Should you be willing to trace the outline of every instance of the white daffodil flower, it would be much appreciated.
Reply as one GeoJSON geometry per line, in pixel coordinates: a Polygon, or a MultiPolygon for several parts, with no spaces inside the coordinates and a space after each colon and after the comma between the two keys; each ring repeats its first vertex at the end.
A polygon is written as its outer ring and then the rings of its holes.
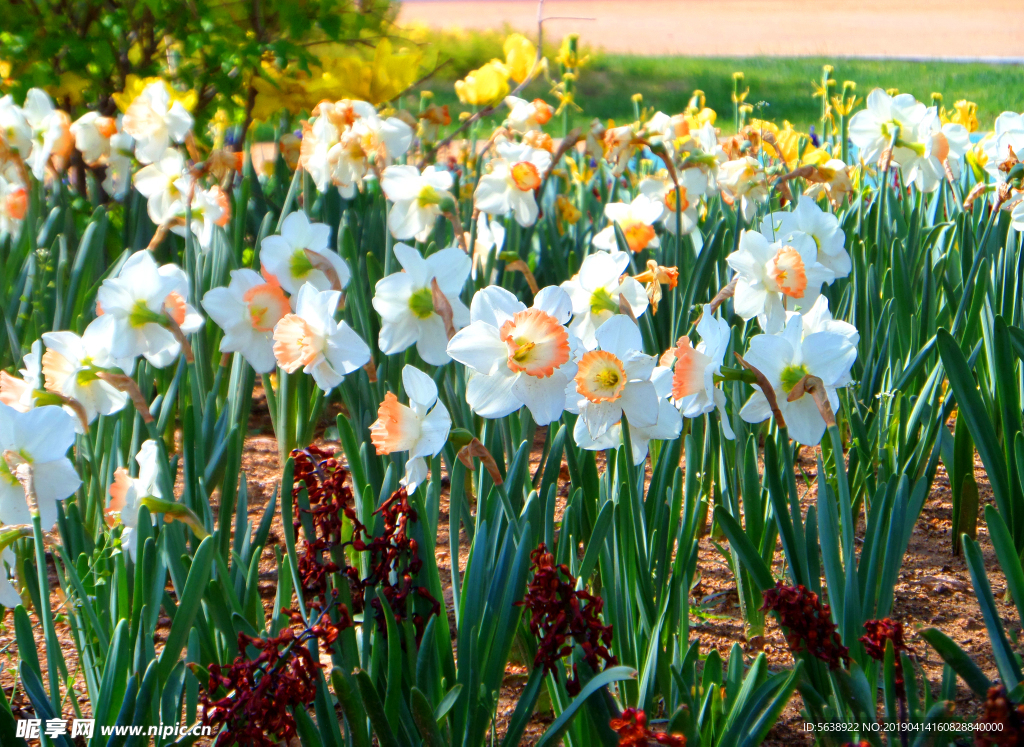
{"type": "Polygon", "coordinates": [[[143,497],[163,498],[158,482],[158,461],[159,452],[157,443],[150,439],[142,443],[135,459],[139,466],[138,477],[132,477],[126,468],[122,467],[115,470],[113,483],[109,486],[110,502],[105,512],[108,525],[115,526],[119,522],[125,527],[121,535],[121,541],[133,562],[137,559],[138,536],[137,531],[139,510],[143,497]]]}
{"type": "Polygon", "coordinates": [[[785,311],[808,311],[820,294],[821,285],[834,279],[834,272],[818,262],[818,248],[813,238],[807,234],[797,231],[784,235],[771,244],[760,232],[744,231],[740,240],[738,250],[725,258],[738,277],[733,304],[735,312],[745,319],[757,317],[763,329],[768,332],[778,331],[785,324],[785,311]]]}
{"type": "Polygon", "coordinates": [[[320,223],[311,223],[303,211],[297,211],[288,215],[283,222],[280,235],[266,236],[261,243],[260,260],[264,274],[272,274],[287,293],[296,294],[306,282],[319,291],[344,289],[350,280],[351,272],[346,261],[328,247],[331,234],[330,226],[320,223]]]}
{"type": "Polygon", "coordinates": [[[76,491],[81,483],[73,465],[65,454],[75,441],[75,425],[72,417],[58,406],[43,406],[21,412],[0,403],[0,524],[32,524],[32,508],[38,510],[43,530],[49,530],[57,520],[56,502],[65,499],[76,491]],[[35,494],[36,506],[30,508],[22,480],[30,480],[35,494]]]}
{"type": "Polygon", "coordinates": [[[81,337],[70,331],[44,333],[41,338],[47,349],[42,358],[42,370],[45,386],[47,390],[75,400],[81,404],[87,422],[91,423],[99,415],[109,415],[121,410],[127,402],[128,395],[96,375],[112,367],[119,369],[115,373],[123,373],[122,364],[131,369],[131,361],[115,361],[110,358],[107,342],[92,326],[81,337]]]}
{"type": "Polygon", "coordinates": [[[366,155],[360,146],[358,137],[351,134],[352,124],[359,118],[377,116],[374,107],[367,102],[355,100],[342,100],[335,103],[323,100],[312,111],[312,117],[304,124],[300,149],[300,166],[310,174],[319,191],[325,192],[329,184],[334,183],[343,197],[347,199],[353,196],[367,170],[366,155]]]}
{"type": "Polygon", "coordinates": [[[662,365],[674,366],[671,387],[671,396],[685,418],[697,418],[718,408],[720,414],[723,432],[731,440],[734,436],[725,408],[726,398],[724,392],[715,385],[715,376],[720,374],[731,336],[730,326],[724,319],[716,318],[710,306],[705,304],[702,316],[695,329],[702,339],[695,347],[687,336],[680,337],[675,347],[662,356],[662,365]]]}
{"type": "Polygon", "coordinates": [[[901,164],[901,170],[905,184],[915,184],[920,191],[926,193],[935,191],[941,183],[947,179],[946,168],[954,180],[960,177],[961,160],[970,146],[969,133],[963,125],[954,123],[943,124],[935,107],[930,107],[918,126],[915,138],[920,145],[914,147],[921,151],[919,156],[901,164]]]}
{"type": "Polygon", "coordinates": [[[170,89],[165,81],[153,81],[129,105],[123,117],[123,130],[136,141],[136,155],[139,161],[145,164],[152,163],[164,157],[165,152],[172,143],[183,143],[193,124],[193,118],[180,101],[172,101],[170,89]]]}
{"type": "Polygon", "coordinates": [[[728,159],[718,139],[718,134],[712,122],[706,122],[699,128],[691,131],[689,137],[682,140],[679,145],[680,155],[688,162],[696,165],[695,169],[683,169],[683,173],[690,171],[696,171],[703,179],[704,187],[700,188],[701,182],[694,182],[693,189],[695,194],[706,194],[719,190],[718,179],[721,167],[728,159]]]}
{"type": "Polygon", "coordinates": [[[866,108],[855,113],[849,123],[849,139],[860,151],[860,158],[866,163],[875,163],[890,144],[898,126],[899,132],[891,154],[893,162],[900,164],[910,161],[919,155],[909,145],[913,144],[919,125],[926,113],[926,107],[910,94],[899,94],[894,97],[877,87],[866,98],[866,108]]]}
{"type": "Polygon", "coordinates": [[[136,172],[133,179],[135,187],[147,200],[147,211],[150,218],[156,225],[164,225],[184,213],[185,195],[182,191],[183,182],[182,177],[185,170],[184,156],[176,149],[166,148],[162,154],[136,172]]]}
{"type": "Polygon", "coordinates": [[[450,192],[453,182],[451,172],[428,165],[422,173],[413,165],[393,165],[384,170],[381,180],[381,186],[386,196],[393,204],[388,214],[388,227],[393,236],[400,240],[414,239],[423,242],[428,241],[445,203],[453,203],[454,199],[450,192]]]}
{"type": "Polygon", "coordinates": [[[334,314],[341,297],[340,291],[320,291],[308,282],[299,289],[294,312],[283,316],[275,327],[273,352],[279,365],[288,373],[293,373],[300,368],[312,376],[316,384],[326,393],[341,383],[345,375],[360,368],[370,361],[371,352],[368,346],[345,321],[335,322],[334,314]]]}
{"type": "Polygon", "coordinates": [[[853,191],[853,184],[850,175],[850,169],[841,159],[831,158],[815,165],[816,181],[812,181],[807,187],[804,194],[815,200],[819,199],[824,193],[834,206],[839,204],[853,191]]]}
{"type": "MultiPolygon", "coordinates": [[[[190,180],[183,178],[179,186],[185,196],[190,190],[193,195],[191,210],[191,229],[203,252],[212,250],[215,227],[226,228],[231,218],[230,201],[227,193],[218,185],[205,189],[198,186],[194,188],[189,187],[190,180]]],[[[173,224],[170,230],[180,236],[185,237],[187,229],[184,222],[189,216],[181,203],[179,216],[183,222],[173,224]]]]}
{"type": "Polygon", "coordinates": [[[661,217],[665,209],[663,203],[656,201],[646,194],[640,193],[629,203],[607,203],[604,208],[604,215],[609,224],[594,236],[592,243],[595,248],[607,251],[615,251],[619,249],[614,226],[618,224],[625,238],[630,251],[637,253],[646,248],[657,248],[660,244],[653,226],[661,217]]]}
{"type": "Polygon", "coordinates": [[[275,278],[267,279],[251,269],[244,268],[231,271],[229,286],[210,289],[200,302],[210,318],[225,332],[218,349],[223,353],[234,352],[240,353],[258,373],[267,373],[273,371],[277,365],[273,349],[273,331],[279,320],[290,312],[289,302],[275,278]]]}
{"type": "MultiPolygon", "coordinates": [[[[803,323],[802,332],[803,338],[819,332],[826,332],[839,335],[847,339],[848,343],[856,350],[860,339],[859,333],[854,325],[846,321],[833,319],[829,307],[828,299],[824,296],[820,296],[809,311],[803,315],[803,323]]],[[[846,375],[838,380],[836,386],[845,386],[851,382],[849,370],[846,375]]]]}
{"type": "Polygon", "coordinates": [[[105,191],[116,199],[122,199],[126,194],[131,183],[132,169],[132,154],[134,142],[130,135],[120,130],[110,138],[110,146],[105,178],[102,184],[105,191]]]}
{"type": "Polygon", "coordinates": [[[581,264],[579,272],[571,279],[563,282],[561,286],[568,294],[572,303],[574,317],[568,329],[578,337],[587,349],[593,349],[597,344],[595,333],[601,326],[620,312],[620,303],[625,300],[635,317],[642,315],[650,303],[643,285],[631,277],[622,277],[629,265],[629,255],[624,252],[613,251],[609,253],[599,252],[587,256],[581,264]]]}
{"type": "Polygon", "coordinates": [[[451,418],[446,408],[438,399],[438,391],[432,377],[407,364],[402,371],[403,387],[409,399],[409,406],[400,404],[395,394],[388,391],[378,410],[378,418],[370,427],[371,440],[378,455],[409,451],[404,477],[399,482],[411,493],[428,478],[428,464],[425,457],[434,457],[442,450],[447,441],[451,425],[451,418]]]}
{"type": "Polygon", "coordinates": [[[1014,229],[1019,232],[1024,232],[1024,200],[1018,202],[1012,209],[1011,214],[1011,222],[1014,229]]]}
{"type": "Polygon", "coordinates": [[[21,378],[14,377],[5,371],[0,371],[0,402],[21,412],[25,412],[35,407],[35,392],[43,390],[42,361],[42,340],[37,340],[31,344],[30,352],[23,355],[24,368],[20,369],[21,378]]]}
{"type": "Polygon", "coordinates": [[[506,96],[504,102],[511,109],[506,119],[512,132],[523,133],[540,129],[543,125],[548,123],[554,114],[553,108],[546,102],[541,99],[535,99],[530,101],[514,96],[506,96]]]}
{"type": "Polygon", "coordinates": [[[642,336],[636,324],[626,316],[620,315],[607,321],[596,333],[598,349],[588,352],[579,360],[577,373],[570,388],[565,408],[571,412],[577,412],[585,424],[592,439],[599,439],[626,414],[630,424],[640,428],[649,428],[657,425],[660,408],[658,392],[651,380],[658,359],[642,352],[642,336]]]}
{"type": "Polygon", "coordinates": [[[352,132],[357,137],[361,150],[373,159],[376,164],[382,169],[388,166],[395,160],[405,155],[411,145],[415,133],[407,123],[396,117],[381,118],[375,111],[372,116],[361,116],[352,124],[352,132]]]}
{"type": "Polygon", "coordinates": [[[15,153],[23,160],[28,158],[32,148],[32,127],[29,123],[22,108],[17,105],[11,95],[0,96],[0,145],[4,146],[7,150],[15,153]]]}
{"type": "Polygon", "coordinates": [[[90,110],[70,125],[70,131],[75,140],[75,146],[80,152],[85,163],[89,165],[99,164],[109,157],[111,145],[110,141],[112,136],[118,132],[118,124],[115,118],[101,115],[97,112],[90,110]]]}
{"type": "Polygon", "coordinates": [[[129,257],[116,277],[104,280],[97,293],[97,317],[86,330],[86,335],[95,335],[96,345],[108,351],[111,358],[118,360],[132,360],[141,355],[156,367],[165,367],[176,359],[181,349],[179,341],[171,330],[171,321],[186,335],[194,333],[202,326],[204,319],[186,300],[189,294],[188,280],[183,270],[172,263],[158,267],[150,252],[142,250],[129,257]]]}
{"type": "MultiPolygon", "coordinates": [[[[763,373],[773,387],[778,405],[788,427],[789,435],[801,444],[814,445],[819,443],[826,427],[824,420],[811,395],[805,393],[793,402],[788,399],[790,392],[805,375],[814,375],[822,380],[833,412],[839,409],[839,400],[835,389],[848,381],[849,372],[857,356],[856,344],[846,335],[827,329],[804,335],[804,316],[794,314],[789,318],[783,331],[778,334],[761,334],[752,338],[744,360],[763,373]]],[[[771,417],[771,409],[767,399],[759,388],[755,387],[755,391],[741,409],[739,415],[747,423],[759,423],[771,417]]]]}
{"type": "Polygon", "coordinates": [[[0,169],[0,235],[17,236],[28,210],[28,191],[11,168],[11,172],[6,175],[0,169]]]}
{"type": "Polygon", "coordinates": [[[393,248],[397,260],[404,270],[381,279],[376,285],[372,305],[383,321],[378,340],[380,351],[386,355],[402,352],[415,343],[420,357],[430,365],[443,365],[450,360],[447,350],[448,338],[444,321],[434,308],[432,282],[436,280],[439,288],[451,307],[453,327],[458,330],[470,323],[470,311],[458,298],[471,269],[471,260],[460,248],[452,247],[437,252],[424,259],[417,250],[399,242],[393,248]]]}
{"type": "Polygon", "coordinates": [[[44,178],[51,156],[64,157],[70,154],[74,140],[70,132],[70,119],[67,113],[54,107],[53,102],[49,95],[41,89],[34,88],[27,91],[23,112],[32,130],[32,148],[26,162],[34,177],[40,181],[44,178]]]}
{"type": "Polygon", "coordinates": [[[998,183],[1006,181],[1008,170],[999,168],[1009,159],[1018,160],[1024,156],[1024,114],[1009,111],[1001,113],[995,120],[992,135],[981,142],[986,159],[983,167],[992,178],[998,183]]]}
{"type": "Polygon", "coordinates": [[[512,213],[516,221],[523,227],[533,225],[539,214],[535,191],[541,186],[544,175],[551,165],[551,154],[544,150],[536,149],[529,146],[507,142],[496,145],[498,156],[489,162],[491,171],[480,178],[474,197],[475,207],[488,215],[505,215],[512,213]]]}
{"type": "Polygon", "coordinates": [[[681,228],[682,234],[689,234],[698,226],[698,213],[699,199],[707,182],[706,178],[699,169],[684,169],[678,178],[679,184],[678,193],[675,185],[667,178],[648,178],[641,181],[638,188],[640,193],[661,204],[664,208],[661,219],[665,229],[674,235],[681,228]]]}
{"type": "MultiPolygon", "coordinates": [[[[473,243],[473,256],[471,278],[476,281],[478,274],[485,271],[492,252],[496,251],[500,253],[504,244],[506,232],[504,226],[497,220],[489,219],[486,213],[481,213],[477,222],[476,237],[473,243]]],[[[470,237],[467,232],[467,242],[470,237]]]]}
{"type": "Polygon", "coordinates": [[[544,288],[535,297],[533,306],[528,308],[510,292],[497,286],[490,286],[477,292],[471,303],[471,324],[454,336],[447,347],[450,356],[473,370],[467,385],[466,397],[472,411],[486,418],[499,418],[516,411],[526,405],[538,425],[546,425],[559,417],[565,408],[566,389],[576,372],[575,357],[580,353],[578,340],[564,327],[571,315],[571,302],[565,291],[555,285],[544,288]]]}
{"type": "Polygon", "coordinates": [[[768,185],[766,176],[760,163],[749,155],[721,164],[717,178],[718,184],[722,191],[723,199],[732,206],[738,199],[744,220],[749,222],[754,218],[758,205],[768,200],[768,185]]]}
{"type": "Polygon", "coordinates": [[[795,232],[801,232],[811,237],[817,246],[817,262],[833,272],[835,278],[825,281],[830,285],[835,279],[847,277],[852,269],[852,261],[845,248],[845,232],[840,228],[838,217],[824,211],[812,200],[799,200],[793,211],[782,211],[774,212],[764,218],[760,228],[761,234],[771,243],[795,232]]]}
{"type": "MultiPolygon", "coordinates": [[[[670,369],[658,365],[651,376],[651,381],[654,385],[659,398],[659,404],[657,421],[653,426],[641,427],[629,423],[630,437],[634,465],[640,465],[648,456],[650,440],[670,440],[678,438],[682,429],[682,417],[671,401],[672,373],[670,369]]],[[[579,418],[576,422],[573,434],[576,444],[581,448],[589,450],[604,450],[617,448],[622,440],[621,421],[610,428],[599,438],[593,438],[583,419],[579,418]]]]}

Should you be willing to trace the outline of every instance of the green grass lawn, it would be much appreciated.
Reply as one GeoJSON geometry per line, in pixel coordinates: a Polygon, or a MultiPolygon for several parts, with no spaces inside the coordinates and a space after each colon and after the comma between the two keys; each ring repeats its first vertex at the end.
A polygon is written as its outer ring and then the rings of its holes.
{"type": "MultiPolygon", "coordinates": [[[[631,95],[641,92],[644,105],[672,113],[683,110],[695,88],[705,91],[708,105],[719,113],[718,125],[727,131],[731,127],[733,72],[742,71],[750,91],[747,101],[756,107],[754,115],[780,122],[787,119],[800,130],[819,122],[821,101],[813,97],[813,81],[820,81],[823,64],[833,64],[838,85],[848,79],[856,82],[858,95],[862,97],[875,87],[896,88],[928,104],[932,92],[942,93],[947,108],[962,97],[977,103],[981,130],[991,129],[994,118],[1005,110],[1024,110],[1024,65],[923,61],[757,57],[739,58],[647,57],[597,54],[581,72],[576,100],[585,110],[575,115],[575,123],[584,125],[594,117],[624,122],[634,119],[631,95]]],[[[453,112],[465,110],[455,96],[452,84],[457,77],[493,56],[501,56],[501,50],[483,42],[466,40],[470,48],[445,46],[444,50],[452,50],[452,62],[423,86],[435,92],[438,102],[454,106],[453,112]]],[[[542,97],[555,101],[548,93],[551,84],[542,80],[531,85],[524,95],[528,98],[542,97]]]]}

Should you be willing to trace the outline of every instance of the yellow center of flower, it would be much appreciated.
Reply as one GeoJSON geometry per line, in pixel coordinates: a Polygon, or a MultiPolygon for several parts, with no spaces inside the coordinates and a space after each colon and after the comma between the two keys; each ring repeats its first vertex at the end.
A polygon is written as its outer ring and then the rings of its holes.
{"type": "Polygon", "coordinates": [[[532,191],[540,187],[541,183],[541,178],[538,170],[536,166],[529,162],[518,162],[513,164],[510,170],[511,178],[517,188],[522,191],[532,191]]]}
{"type": "Polygon", "coordinates": [[[619,305],[616,299],[613,299],[608,291],[604,288],[600,288],[593,292],[590,301],[591,313],[598,314],[604,311],[609,311],[616,314],[619,310],[619,305]]]}
{"type": "Polygon", "coordinates": [[[245,292],[243,299],[247,306],[251,325],[256,331],[265,332],[272,331],[277,323],[289,310],[289,302],[278,284],[269,282],[252,288],[245,292]]]}
{"type": "Polygon", "coordinates": [[[409,299],[409,308],[416,317],[422,320],[429,318],[434,312],[433,300],[432,293],[430,288],[420,288],[412,293],[409,299]]]}
{"type": "Polygon", "coordinates": [[[672,188],[666,194],[663,201],[667,209],[673,213],[677,211],[677,207],[680,212],[684,211],[688,208],[690,203],[687,198],[687,193],[685,188],[676,189],[672,188]]]}
{"type": "Polygon", "coordinates": [[[791,364],[785,367],[780,374],[780,378],[782,386],[784,392],[788,394],[804,376],[810,373],[804,364],[794,365],[791,364]]]}
{"type": "Polygon", "coordinates": [[[777,286],[780,293],[792,298],[802,298],[807,285],[805,267],[799,253],[791,246],[784,246],[769,263],[768,276],[777,286]]]}
{"type": "Polygon", "coordinates": [[[441,201],[441,196],[437,189],[429,185],[424,185],[417,196],[417,201],[420,207],[426,207],[439,204],[441,201]]]}
{"type": "Polygon", "coordinates": [[[164,321],[164,317],[160,314],[151,310],[142,299],[136,301],[128,317],[129,323],[132,327],[139,328],[151,323],[160,324],[164,321]]]}
{"type": "Polygon", "coordinates": [[[550,377],[556,369],[568,361],[570,356],[567,331],[553,316],[539,309],[529,309],[517,313],[512,319],[505,322],[500,329],[500,338],[508,347],[508,366],[510,370],[539,378],[550,377]]]}
{"type": "Polygon", "coordinates": [[[290,259],[289,266],[289,270],[292,276],[297,279],[303,278],[315,268],[308,256],[307,256],[305,248],[295,249],[290,259]]]}
{"type": "Polygon", "coordinates": [[[591,402],[597,403],[617,400],[621,397],[627,380],[623,364],[616,356],[609,352],[597,350],[586,353],[580,361],[575,379],[578,392],[591,402]]]}

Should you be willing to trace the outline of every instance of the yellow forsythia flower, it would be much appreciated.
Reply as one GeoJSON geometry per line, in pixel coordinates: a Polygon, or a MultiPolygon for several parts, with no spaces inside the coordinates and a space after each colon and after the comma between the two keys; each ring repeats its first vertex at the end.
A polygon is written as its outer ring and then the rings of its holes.
{"type": "Polygon", "coordinates": [[[82,93],[89,87],[89,81],[75,72],[68,71],[61,74],[57,85],[47,87],[47,91],[59,105],[63,105],[66,99],[72,107],[81,104],[84,99],[82,93]]]}
{"type": "Polygon", "coordinates": [[[495,58],[478,69],[470,72],[466,78],[455,83],[455,92],[462,103],[477,106],[488,106],[501,102],[509,92],[508,80],[509,72],[505,64],[495,58]]]}
{"type": "MultiPolygon", "coordinates": [[[[121,93],[114,93],[112,97],[119,110],[124,112],[136,97],[150,84],[163,80],[158,77],[141,78],[133,74],[129,74],[126,78],[124,89],[121,93]]],[[[193,110],[198,100],[197,91],[191,90],[183,92],[175,91],[165,80],[164,84],[170,94],[171,100],[180,102],[185,109],[189,111],[193,110]]]]}
{"type": "Polygon", "coordinates": [[[333,97],[364,100],[376,105],[392,100],[415,83],[423,54],[415,48],[395,52],[390,41],[385,38],[378,43],[373,60],[365,61],[353,56],[338,58],[324,65],[323,81],[325,85],[335,84],[341,94],[333,97]]]}

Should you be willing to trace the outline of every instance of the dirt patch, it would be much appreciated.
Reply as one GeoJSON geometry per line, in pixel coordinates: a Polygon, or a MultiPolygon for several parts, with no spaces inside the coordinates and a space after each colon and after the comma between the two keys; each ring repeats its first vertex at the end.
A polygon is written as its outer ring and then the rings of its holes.
{"type": "MultiPolygon", "coordinates": [[[[917,633],[923,628],[936,626],[956,641],[991,679],[998,675],[964,560],[951,554],[951,494],[945,470],[940,465],[932,490],[915,525],[896,589],[892,616],[903,622],[908,640],[923,667],[937,697],[943,666],[941,660],[917,633]]],[[[701,575],[696,598],[692,603],[691,637],[700,641],[702,655],[714,648],[725,658],[734,644],[739,643],[750,660],[760,649],[765,652],[771,672],[791,668],[793,660],[783,635],[774,620],[768,619],[763,642],[755,645],[746,640],[733,575],[713,541],[727,548],[724,538],[703,537],[700,541],[698,569],[701,575]]],[[[242,463],[247,482],[249,520],[257,526],[280,478],[277,447],[262,400],[257,391],[242,463]]],[[[451,629],[455,630],[451,578],[448,495],[445,489],[440,500],[436,557],[451,629]]],[[[998,610],[1009,633],[1022,631],[1012,602],[1002,600],[1007,587],[990,544],[986,527],[981,525],[978,534],[998,610]]],[[[57,590],[51,596],[51,604],[57,616],[56,629],[74,685],[78,707],[87,718],[90,710],[70,631],[60,615],[67,602],[57,590]]],[[[526,663],[514,651],[500,695],[496,733],[503,734],[528,674],[526,663]]],[[[272,610],[278,581],[273,546],[282,542],[284,529],[278,510],[260,564],[260,593],[268,617],[272,610]]],[[[811,736],[803,731],[800,695],[795,695],[768,737],[767,745],[813,744],[811,736]]],[[[17,654],[12,617],[7,615],[0,630],[0,683],[9,695],[17,654]]],[[[803,511],[816,502],[816,453],[803,448],[797,466],[813,484],[800,496],[803,511]]],[[[981,704],[960,681],[956,706],[957,716],[976,718],[981,704]]],[[[554,716],[543,710],[534,716],[522,743],[534,745],[554,716]]],[[[980,461],[976,460],[975,473],[982,505],[992,501],[992,493],[980,461]]],[[[469,547],[465,531],[460,531],[458,563],[464,571],[469,547]]],[[[31,709],[23,694],[12,703],[16,716],[31,717],[31,709]]],[[[530,474],[536,470],[545,435],[542,429],[536,436],[530,474]]],[[[158,652],[169,628],[169,620],[161,615],[156,637],[158,652]]],[[[42,629],[33,614],[37,650],[44,651],[42,629]]],[[[561,489],[555,519],[562,518],[567,490],[561,489]]],[[[774,573],[782,574],[781,544],[777,549],[774,573]]],[[[71,702],[65,700],[64,717],[76,717],[71,702]]],[[[51,590],[58,587],[51,561],[49,569],[51,590]]],[[[337,449],[337,444],[318,439],[318,445],[337,449]]],[[[40,657],[45,680],[46,657],[40,657]]],[[[211,505],[216,516],[216,495],[211,505]]]]}

